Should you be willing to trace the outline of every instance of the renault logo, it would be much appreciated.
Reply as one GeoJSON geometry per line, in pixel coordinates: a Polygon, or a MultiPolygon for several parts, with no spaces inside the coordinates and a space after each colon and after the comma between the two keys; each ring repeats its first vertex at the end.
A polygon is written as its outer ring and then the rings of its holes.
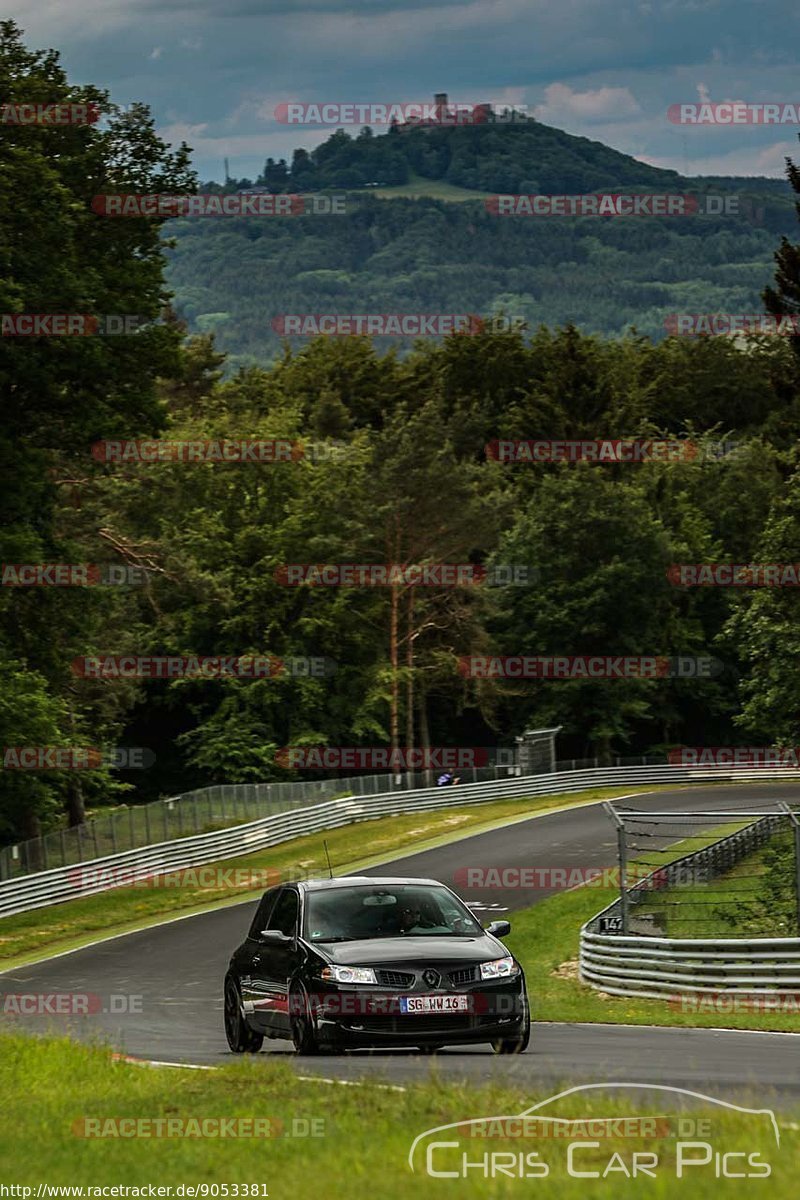
{"type": "Polygon", "coordinates": [[[434,988],[439,986],[441,982],[441,975],[435,970],[431,969],[427,969],[423,972],[422,977],[424,982],[429,988],[434,988]]]}

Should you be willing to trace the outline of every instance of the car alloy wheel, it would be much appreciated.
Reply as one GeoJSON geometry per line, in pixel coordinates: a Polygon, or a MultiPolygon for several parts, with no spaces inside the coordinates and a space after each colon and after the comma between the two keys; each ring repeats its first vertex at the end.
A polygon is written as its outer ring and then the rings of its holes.
{"type": "Polygon", "coordinates": [[[291,1037],[296,1053],[303,1055],[317,1054],[320,1050],[318,1035],[309,1000],[306,990],[300,983],[291,987],[289,995],[290,1025],[291,1037]]]}
{"type": "Polygon", "coordinates": [[[231,1051],[235,1053],[256,1053],[261,1049],[263,1042],[263,1036],[251,1030],[247,1024],[244,1017],[239,989],[234,979],[229,975],[225,981],[224,1002],[224,1021],[226,1037],[231,1051]]]}

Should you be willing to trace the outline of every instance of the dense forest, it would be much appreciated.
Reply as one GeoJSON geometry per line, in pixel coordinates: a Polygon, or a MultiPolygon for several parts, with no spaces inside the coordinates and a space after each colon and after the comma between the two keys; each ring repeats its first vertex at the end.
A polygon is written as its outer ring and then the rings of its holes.
{"type": "Polygon", "coordinates": [[[625,319],[658,312],[666,291],[672,308],[709,311],[731,302],[797,314],[800,300],[800,250],[766,228],[606,224],[601,235],[558,223],[522,228],[446,203],[373,200],[347,217],[303,218],[289,223],[105,220],[91,210],[92,197],[104,192],[194,191],[188,149],[164,146],[144,105],[121,114],[100,89],[71,87],[55,55],[27,50],[15,25],[0,24],[3,96],[92,101],[105,113],[99,126],[12,127],[0,147],[0,311],[141,313],[150,321],[132,337],[2,338],[3,564],[112,563],[137,568],[136,581],[122,586],[11,587],[0,588],[0,736],[2,747],[134,744],[156,757],[148,771],[2,771],[0,840],[13,842],[106,803],[147,799],[210,783],[291,778],[277,751],[296,745],[506,745],[526,727],[561,725],[560,755],[636,753],[681,745],[798,742],[797,589],[677,587],[672,563],[800,561],[800,357],[796,338],[649,338],[639,331],[610,340],[579,330],[588,296],[625,319]],[[253,357],[270,357],[260,305],[331,302],[339,276],[368,261],[382,311],[455,304],[472,294],[515,313],[533,285],[541,290],[550,328],[479,331],[418,344],[403,355],[361,337],[317,338],[263,366],[225,361],[230,324],[253,357]],[[723,665],[715,677],[565,681],[468,678],[458,668],[462,655],[711,655],[723,665]],[[286,587],[286,563],[513,563],[531,568],[526,586],[286,587]],[[127,654],[322,657],[336,668],[320,677],[120,679],[75,672],[79,657],[127,654]],[[633,463],[548,462],[505,464],[486,449],[496,439],[632,438],[684,438],[699,450],[693,456],[633,463]],[[284,439],[310,447],[280,462],[104,461],[91,449],[99,442],[144,438],[184,441],[284,439]],[[238,294],[242,307],[218,333],[187,334],[163,283],[167,254],[188,315],[220,311],[238,294]],[[621,260],[663,262],[658,284],[643,270],[628,292],[611,278],[621,260]],[[489,277],[510,284],[499,298],[489,277]],[[181,225],[175,250],[162,244],[181,225]]]}
{"type": "MultiPolygon", "coordinates": [[[[599,143],[525,119],[517,124],[398,130],[379,135],[366,128],[356,138],[339,129],[311,152],[297,149],[290,164],[268,158],[260,177],[200,186],[203,193],[240,191],[250,187],[339,199],[344,212],[329,214],[323,202],[317,211],[281,217],[178,218],[168,223],[175,247],[168,252],[168,280],[174,291],[176,310],[194,332],[214,332],[228,359],[227,374],[240,366],[272,364],[281,355],[282,314],[453,313],[521,319],[531,328],[572,323],[585,332],[617,337],[632,328],[657,340],[666,336],[669,314],[689,312],[757,313],[776,238],[792,230],[791,192],[785,181],[766,179],[693,179],[648,166],[599,143]],[[488,198],[494,194],[596,194],[651,192],[693,196],[701,213],[677,216],[499,216],[488,198]],[[719,211],[726,197],[730,211],[719,211]]],[[[409,351],[413,338],[382,338],[377,346],[409,351]]]]}
{"type": "MultiPolygon", "coordinates": [[[[184,218],[168,223],[176,245],[169,253],[168,281],[175,294],[175,308],[194,332],[215,332],[219,348],[229,355],[229,367],[272,364],[281,357],[281,317],[285,314],[447,313],[523,319],[531,330],[573,322],[583,332],[617,337],[633,329],[656,340],[666,337],[669,317],[677,313],[756,313],[764,310],[759,298],[778,236],[791,231],[792,206],[782,199],[759,199],[760,225],[753,224],[754,207],[735,216],[506,218],[492,215],[479,200],[457,203],[431,198],[386,200],[363,194],[347,200],[351,208],[342,215],[303,215],[287,218],[184,218]]],[[[377,344],[381,350],[410,350],[414,339],[384,336],[377,344]]],[[[293,337],[293,348],[301,349],[308,339],[293,337]]]]}

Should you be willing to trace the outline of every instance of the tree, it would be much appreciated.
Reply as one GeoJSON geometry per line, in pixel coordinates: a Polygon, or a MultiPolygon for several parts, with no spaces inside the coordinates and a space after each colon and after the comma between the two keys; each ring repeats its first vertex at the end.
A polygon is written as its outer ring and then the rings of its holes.
{"type": "MultiPolygon", "coordinates": [[[[497,556],[500,562],[534,565],[538,574],[533,586],[510,589],[504,611],[494,624],[494,652],[511,655],[686,655],[705,649],[701,632],[690,617],[681,615],[678,599],[665,574],[673,554],[671,533],[653,513],[640,481],[611,478],[605,465],[563,465],[542,480],[525,506],[518,509],[513,525],[501,540],[497,556]]],[[[504,692],[507,727],[521,730],[524,724],[564,725],[565,736],[581,740],[585,753],[597,755],[606,763],[644,730],[651,742],[673,742],[680,731],[679,719],[663,697],[682,685],[665,680],[599,680],[549,681],[499,685],[490,680],[477,684],[485,702],[496,702],[496,691],[504,692]]]]}
{"type": "MultiPolygon", "coordinates": [[[[0,312],[11,314],[129,315],[146,323],[130,336],[3,337],[0,341],[0,389],[3,395],[0,453],[9,464],[2,501],[3,531],[2,556],[5,561],[70,561],[61,530],[62,495],[73,496],[93,473],[89,449],[92,440],[156,432],[164,423],[156,380],[178,371],[180,331],[169,323],[157,324],[167,297],[163,282],[164,259],[158,218],[107,219],[92,209],[93,198],[108,193],[184,192],[195,188],[186,145],[173,152],[157,137],[147,108],[139,104],[122,113],[99,88],[69,84],[55,51],[33,52],[24,46],[20,29],[10,20],[0,23],[0,94],[8,104],[33,102],[94,104],[102,116],[96,124],[46,125],[4,125],[0,153],[0,312]]],[[[85,640],[98,634],[97,604],[37,589],[41,594],[5,594],[0,601],[0,659],[9,665],[18,658],[23,677],[47,689],[39,708],[50,713],[66,712],[70,719],[59,727],[65,736],[108,730],[107,716],[85,695],[77,694],[69,663],[73,655],[90,650],[85,640]]],[[[19,778],[12,824],[31,825],[18,809],[27,794],[31,819],[51,811],[41,794],[56,795],[56,784],[19,778]]],[[[84,819],[83,790],[74,782],[65,791],[70,821],[84,819]]]]}
{"type": "MultiPolygon", "coordinates": [[[[792,244],[785,235],[781,241],[781,247],[774,255],[777,266],[775,277],[775,287],[768,286],[763,293],[763,297],[767,311],[776,316],[787,316],[793,319],[796,331],[792,339],[792,343],[796,351],[800,354],[800,245],[792,244]]],[[[796,196],[800,197],[800,169],[791,159],[787,159],[786,174],[790,184],[796,196]]],[[[798,217],[800,218],[800,198],[795,205],[798,217]]]]}
{"type": "MultiPolygon", "coordinates": [[[[740,595],[725,632],[749,670],[741,684],[742,708],[735,722],[749,734],[769,745],[797,746],[800,735],[800,681],[796,667],[800,644],[800,623],[797,618],[798,587],[790,586],[755,588],[740,595]]],[[[796,564],[800,559],[800,471],[796,470],[787,483],[784,494],[776,499],[752,560],[762,563],[796,564]]]]}

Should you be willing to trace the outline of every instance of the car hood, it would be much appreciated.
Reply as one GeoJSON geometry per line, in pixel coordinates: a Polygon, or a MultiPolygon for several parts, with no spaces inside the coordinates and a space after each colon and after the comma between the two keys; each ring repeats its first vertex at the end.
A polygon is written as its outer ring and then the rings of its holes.
{"type": "Polygon", "coordinates": [[[378,965],[385,966],[416,963],[421,961],[456,962],[462,963],[489,961],[510,953],[493,935],[486,934],[473,937],[401,936],[329,944],[312,942],[316,950],[333,962],[345,965],[378,965]]]}

